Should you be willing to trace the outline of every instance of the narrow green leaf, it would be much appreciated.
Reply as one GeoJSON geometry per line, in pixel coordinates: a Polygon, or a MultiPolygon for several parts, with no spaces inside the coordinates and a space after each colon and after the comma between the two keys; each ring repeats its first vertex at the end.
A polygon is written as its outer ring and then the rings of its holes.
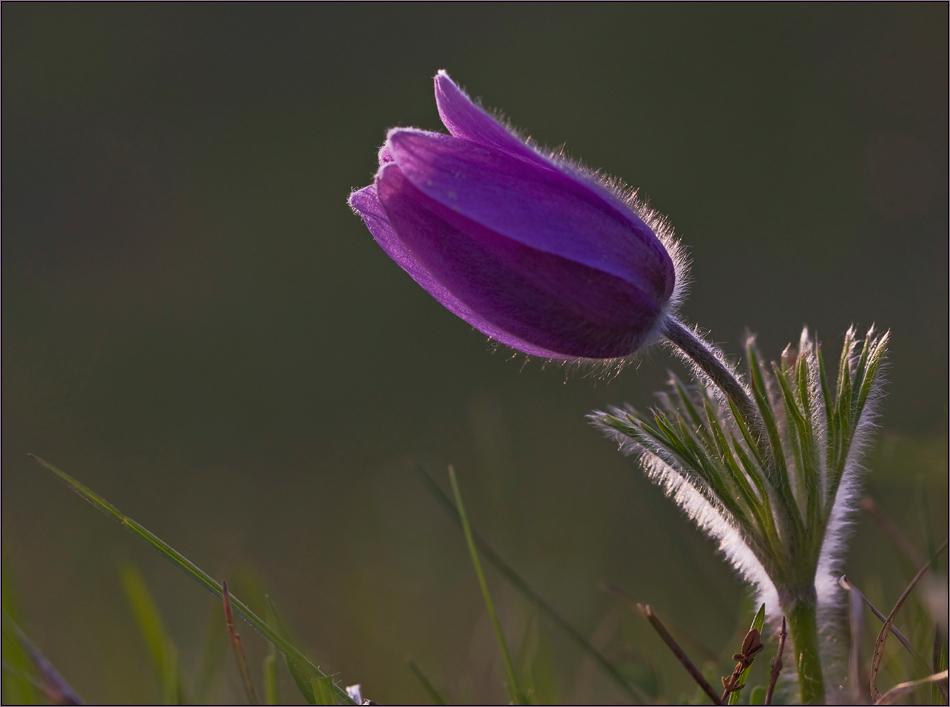
{"type": "Polygon", "coordinates": [[[851,361],[855,344],[854,337],[854,330],[852,326],[846,334],[839,362],[839,366],[835,407],[837,432],[837,437],[839,444],[835,466],[836,474],[839,478],[846,461],[852,426],[853,403],[852,398],[852,384],[851,361]]]}
{"type": "Polygon", "coordinates": [[[123,564],[119,570],[122,584],[161,685],[165,704],[175,705],[188,703],[183,693],[175,644],[165,628],[161,614],[139,570],[131,564],[123,564]]]}
{"type": "Polygon", "coordinates": [[[769,558],[782,567],[786,567],[786,557],[775,521],[768,490],[765,487],[761,475],[756,473],[753,463],[743,447],[730,431],[730,439],[737,458],[747,478],[751,478],[758,493],[758,500],[756,508],[760,518],[760,524],[767,542],[773,548],[769,558]]]}
{"type": "MultiPolygon", "coordinates": [[[[772,367],[772,373],[779,385],[781,401],[785,411],[786,425],[786,437],[793,456],[792,462],[789,466],[795,470],[795,490],[796,498],[802,503],[807,503],[807,477],[803,470],[804,465],[801,435],[804,429],[804,418],[793,393],[785,370],[773,362],[772,367]]],[[[793,475],[789,472],[790,480],[793,475]]]]}
{"type": "Polygon", "coordinates": [[[753,688],[749,698],[748,705],[765,705],[766,687],[762,685],[758,685],[753,688]]]}
{"type": "MultiPolygon", "coordinates": [[[[933,672],[938,673],[948,669],[948,642],[941,636],[939,628],[935,630],[935,644],[933,672]]],[[[947,704],[946,687],[934,683],[931,689],[931,705],[947,704]]]]}
{"type": "Polygon", "coordinates": [[[686,388],[677,376],[671,373],[671,381],[677,393],[683,407],[686,411],[689,417],[697,427],[702,427],[703,422],[702,418],[689,395],[686,388]]]}
{"type": "Polygon", "coordinates": [[[765,617],[765,604],[763,603],[760,607],[753,619],[753,621],[750,627],[755,629],[761,633],[762,633],[764,627],[765,617]]]}
{"type": "Polygon", "coordinates": [[[37,688],[52,704],[65,705],[82,705],[83,701],[64,678],[18,626],[9,615],[3,613],[3,629],[12,632],[20,645],[29,656],[33,668],[40,674],[38,678],[3,661],[4,672],[11,674],[37,688]]]}
{"type": "MultiPolygon", "coordinates": [[[[820,471],[818,465],[819,440],[815,438],[814,430],[810,422],[810,414],[807,397],[807,371],[804,367],[805,359],[803,355],[799,360],[798,377],[805,380],[804,393],[806,399],[800,400],[785,371],[774,366],[774,374],[779,383],[787,417],[794,424],[787,431],[795,453],[800,479],[800,495],[804,498],[809,529],[817,529],[821,522],[822,508],[820,471]]],[[[821,533],[816,532],[812,534],[820,545],[821,533]]]]}
{"type": "Polygon", "coordinates": [[[756,463],[756,468],[760,469],[762,479],[772,487],[777,489],[764,472],[764,468],[763,459],[761,455],[758,442],[752,435],[735,404],[731,399],[727,399],[733,419],[741,434],[747,446],[749,451],[756,463]]]}
{"type": "Polygon", "coordinates": [[[696,439],[692,437],[681,416],[677,420],[679,427],[680,436],[698,465],[704,472],[709,481],[711,489],[718,499],[738,525],[746,534],[754,538],[756,533],[746,509],[737,502],[734,488],[730,481],[728,472],[720,461],[718,453],[713,442],[709,440],[712,449],[703,449],[696,439]]]}
{"type": "Polygon", "coordinates": [[[311,679],[311,687],[315,698],[314,705],[338,705],[334,691],[334,685],[330,677],[315,677],[311,679]]]}
{"type": "Polygon", "coordinates": [[[515,704],[528,704],[518,685],[516,676],[504,636],[500,626],[480,563],[477,550],[468,521],[459,488],[454,468],[449,465],[449,476],[464,534],[487,609],[503,659],[508,680],[507,687],[510,697],[515,704]]]}
{"type": "MultiPolygon", "coordinates": [[[[572,639],[576,645],[589,655],[598,667],[636,704],[641,704],[649,701],[649,697],[637,687],[629,683],[613,664],[598,650],[552,606],[546,601],[507,563],[494,550],[475,530],[470,528],[472,536],[482,554],[510,584],[523,594],[529,602],[540,610],[572,639]]],[[[462,528],[462,523],[457,509],[448,497],[418,463],[413,465],[422,483],[451,518],[462,528]]]]}
{"type": "Polygon", "coordinates": [[[275,705],[279,704],[276,648],[271,644],[269,648],[269,653],[263,658],[264,691],[266,705],[275,705]]]}
{"type": "Polygon", "coordinates": [[[410,656],[407,660],[408,666],[425,690],[435,705],[448,705],[449,703],[438,689],[433,684],[414,660],[410,656]]]}
{"type": "Polygon", "coordinates": [[[759,451],[760,457],[771,460],[771,465],[763,464],[764,471],[772,484],[778,491],[783,502],[779,507],[790,526],[790,530],[797,540],[803,536],[803,522],[791,488],[780,436],[768,392],[767,386],[754,343],[751,338],[747,345],[747,354],[750,371],[750,379],[754,398],[766,429],[768,445],[763,445],[759,451]]]}
{"type": "Polygon", "coordinates": [[[31,674],[32,664],[28,652],[21,643],[12,627],[18,622],[22,623],[21,605],[14,581],[14,573],[9,562],[9,555],[4,547],[0,561],[0,586],[2,586],[2,631],[0,631],[0,643],[2,643],[2,657],[5,673],[0,684],[0,702],[5,705],[16,704],[38,704],[40,699],[40,688],[35,684],[36,680],[31,674]]]}
{"type": "Polygon", "coordinates": [[[193,689],[191,694],[197,704],[206,704],[213,701],[211,697],[211,692],[221,675],[228,641],[226,627],[220,620],[219,606],[212,606],[213,610],[209,618],[204,648],[198,667],[193,689]]]}
{"type": "MultiPolygon", "coordinates": [[[[889,337],[889,332],[885,332],[879,339],[874,341],[868,346],[869,350],[868,359],[865,366],[861,370],[861,377],[856,379],[858,386],[855,404],[855,424],[863,412],[868,398],[874,387],[880,367],[886,354],[889,337]]],[[[871,337],[870,331],[867,338],[871,337]]]]}
{"type": "MultiPolygon", "coordinates": [[[[829,470],[829,479],[825,515],[829,515],[845,468],[853,437],[864,411],[868,397],[874,388],[881,365],[886,354],[890,333],[886,333],[878,340],[864,343],[867,356],[866,361],[862,367],[862,379],[855,378],[853,392],[849,372],[846,376],[847,381],[839,385],[839,397],[836,403],[840,408],[836,413],[837,435],[837,443],[835,463],[829,470]]],[[[850,329],[842,353],[842,363],[839,369],[850,371],[846,365],[846,351],[853,349],[854,343],[848,338],[854,335],[850,329]]],[[[871,331],[866,338],[871,339],[871,331]]]]}
{"type": "Polygon", "coordinates": [[[757,531],[751,538],[756,544],[772,546],[773,552],[762,555],[779,555],[778,537],[771,514],[765,514],[765,505],[759,499],[749,480],[738,463],[726,438],[714,408],[709,400],[704,398],[704,408],[709,426],[719,454],[734,486],[739,492],[748,511],[755,520],[757,531]]]}
{"type": "MultiPolygon", "coordinates": [[[[309,668],[310,664],[303,664],[289,660],[285,656],[285,663],[292,678],[303,696],[310,705],[316,704],[312,683],[312,678],[319,677],[323,674],[309,668]]],[[[270,597],[266,595],[266,611],[267,623],[276,630],[281,637],[289,644],[296,645],[274,602],[270,597]]]]}
{"type": "MultiPolygon", "coordinates": [[[[867,333],[863,342],[859,356],[854,369],[854,381],[858,383],[865,378],[866,369],[872,349],[874,348],[875,339],[874,332],[874,327],[872,326],[867,333]]],[[[857,392],[853,390],[853,394],[857,392]]]]}
{"type": "MultiPolygon", "coordinates": [[[[69,487],[86,500],[121,524],[202,586],[220,599],[223,598],[222,587],[218,582],[173,548],[136,521],[122,514],[117,508],[66,473],[38,457],[29,454],[36,462],[53,473],[69,487]]],[[[304,666],[318,675],[326,676],[298,650],[262,620],[242,602],[232,597],[232,605],[235,611],[283,653],[289,664],[304,666]]],[[[355,704],[343,689],[335,686],[334,689],[341,704],[355,704]]]]}
{"type": "Polygon", "coordinates": [[[826,464],[830,475],[834,467],[837,445],[837,432],[834,421],[835,417],[835,402],[829,386],[821,347],[816,340],[815,355],[818,365],[820,386],[825,412],[825,422],[827,438],[826,444],[827,448],[826,464]]]}

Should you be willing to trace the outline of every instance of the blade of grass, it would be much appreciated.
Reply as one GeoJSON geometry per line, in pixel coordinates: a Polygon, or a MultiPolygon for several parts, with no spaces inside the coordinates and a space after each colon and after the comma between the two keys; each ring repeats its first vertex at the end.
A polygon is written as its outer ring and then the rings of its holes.
{"type": "Polygon", "coordinates": [[[209,617],[204,649],[199,663],[192,693],[195,702],[199,704],[205,704],[211,701],[208,696],[220,677],[227,644],[226,635],[226,627],[221,623],[218,606],[212,606],[214,610],[209,617]]]}
{"type": "Polygon", "coordinates": [[[166,629],[160,611],[139,570],[133,564],[122,564],[119,569],[122,584],[145,643],[153,665],[161,683],[165,704],[172,705],[186,704],[189,700],[185,698],[177,656],[177,650],[173,641],[166,629]]]}
{"type": "MultiPolygon", "coordinates": [[[[935,630],[934,642],[932,651],[933,665],[933,671],[936,672],[947,669],[947,642],[942,639],[941,633],[938,626],[935,630]]],[[[942,681],[934,684],[932,691],[932,704],[940,704],[939,698],[942,697],[943,705],[948,702],[948,689],[947,681],[942,681]]]]}
{"type": "Polygon", "coordinates": [[[648,621],[664,642],[668,646],[690,675],[710,699],[714,705],[723,705],[720,697],[713,689],[706,679],[676,642],[653,612],[650,606],[638,604],[638,609],[648,621]]]}
{"type": "Polygon", "coordinates": [[[223,603],[226,621],[229,635],[243,683],[249,702],[254,705],[260,704],[248,667],[246,656],[240,636],[235,630],[233,620],[230,597],[226,580],[222,585],[223,603]]]}
{"type": "Polygon", "coordinates": [[[897,527],[870,497],[863,497],[860,503],[861,509],[871,517],[879,526],[894,546],[898,549],[911,571],[921,566],[924,561],[920,554],[897,527]]]}
{"type": "MultiPolygon", "coordinates": [[[[111,517],[217,597],[223,599],[222,585],[173,548],[136,521],[122,513],[113,505],[65,472],[33,454],[29,454],[36,462],[54,474],[70,488],[102,512],[111,517]]],[[[236,613],[240,614],[247,622],[283,653],[288,662],[311,671],[316,675],[326,676],[298,650],[274,629],[262,620],[242,602],[232,597],[232,605],[236,613]]],[[[341,703],[348,705],[355,704],[342,688],[334,685],[334,691],[341,703]]]]}
{"type": "MultiPolygon", "coordinates": [[[[292,661],[287,660],[285,655],[285,663],[296,685],[309,704],[316,704],[316,698],[313,691],[312,680],[315,676],[320,678],[320,674],[292,661]]],[[[296,645],[286,625],[282,619],[273,600],[269,596],[265,596],[267,623],[271,626],[291,645],[296,645]]]]}
{"type": "Polygon", "coordinates": [[[407,665],[419,681],[435,705],[448,705],[449,703],[439,690],[438,690],[421,669],[413,658],[407,657],[407,665]]]}
{"type": "Polygon", "coordinates": [[[520,690],[505,639],[491,598],[478,555],[478,551],[473,538],[463,503],[454,468],[450,464],[448,472],[465,538],[476,573],[486,606],[502,656],[508,680],[507,688],[512,701],[516,704],[529,704],[520,690]]]}
{"type": "Polygon", "coordinates": [[[26,649],[19,640],[8,621],[12,624],[22,619],[19,597],[14,584],[14,574],[8,561],[11,556],[7,551],[7,546],[5,542],[0,561],[0,583],[2,583],[2,628],[0,628],[0,651],[6,671],[13,679],[5,677],[0,683],[0,703],[5,704],[37,704],[41,698],[38,682],[30,673],[33,666],[26,649]]]}
{"type": "Polygon", "coordinates": [[[13,632],[22,646],[29,655],[35,667],[40,674],[42,679],[31,683],[38,687],[54,705],[83,705],[83,701],[69,684],[12,619],[8,616],[4,616],[3,621],[13,632]]]}
{"type": "MultiPolygon", "coordinates": [[[[855,596],[883,623],[887,622],[887,617],[876,608],[851,582],[846,576],[842,576],[839,580],[839,585],[854,596],[855,596]]],[[[891,632],[897,639],[925,669],[929,669],[928,664],[907,639],[892,623],[890,629],[891,632]]]]}
{"type": "Polygon", "coordinates": [[[752,688],[748,704],[751,705],[765,705],[766,687],[763,685],[758,685],[752,688]]]}
{"type": "Polygon", "coordinates": [[[878,699],[874,704],[877,705],[891,705],[900,696],[912,691],[920,686],[928,684],[941,682],[948,679],[948,669],[943,671],[917,680],[901,683],[896,685],[878,699]]]}
{"type": "Polygon", "coordinates": [[[849,608],[850,642],[848,670],[848,680],[850,696],[853,704],[858,705],[863,701],[860,686],[860,647],[863,627],[860,594],[857,590],[851,591],[852,587],[844,575],[839,580],[839,585],[849,593],[849,608]]]}
{"type": "MultiPolygon", "coordinates": [[[[898,612],[915,586],[928,570],[937,556],[936,553],[919,571],[909,584],[900,597],[886,620],[876,641],[870,672],[870,689],[872,701],[876,703],[883,697],[876,686],[876,681],[882,658],[887,638],[894,620],[898,612]]],[[[947,548],[949,541],[945,541],[938,550],[937,555],[947,548]]]]}
{"type": "MultiPolygon", "coordinates": [[[[587,638],[562,617],[559,612],[532,589],[511,566],[506,563],[476,531],[472,530],[472,537],[482,554],[510,584],[522,593],[527,599],[570,637],[580,648],[591,656],[596,664],[618,685],[631,701],[637,704],[650,702],[650,698],[637,687],[629,683],[611,662],[587,640],[587,638]]],[[[418,463],[413,465],[421,481],[452,519],[461,526],[460,515],[447,496],[418,463]]]]}
{"type": "Polygon", "coordinates": [[[311,684],[315,700],[314,704],[319,705],[337,705],[338,703],[335,698],[334,689],[334,685],[330,677],[315,677],[311,679],[311,684]]]}
{"type": "MultiPolygon", "coordinates": [[[[37,698],[25,700],[15,701],[4,699],[2,704],[15,704],[30,705],[39,704],[38,694],[42,694],[53,704],[57,704],[55,701],[56,696],[54,692],[48,690],[47,686],[34,676],[28,672],[5,661],[1,661],[0,666],[5,674],[15,678],[20,682],[24,684],[37,694],[37,698]]],[[[5,687],[8,681],[4,679],[3,683],[5,687]]]]}
{"type": "Polygon", "coordinates": [[[276,653],[276,648],[271,644],[269,647],[268,655],[264,657],[263,662],[264,688],[266,705],[279,705],[278,683],[276,653]]]}

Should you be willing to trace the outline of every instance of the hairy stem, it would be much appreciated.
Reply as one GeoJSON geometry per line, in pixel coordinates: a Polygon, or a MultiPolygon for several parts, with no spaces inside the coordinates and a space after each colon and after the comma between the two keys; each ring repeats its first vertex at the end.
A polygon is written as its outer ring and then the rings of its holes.
{"type": "Polygon", "coordinates": [[[780,592],[780,602],[786,615],[789,633],[792,639],[794,664],[798,674],[801,703],[805,705],[826,704],[824,683],[819,648],[819,639],[817,623],[817,597],[813,586],[804,591],[786,594],[783,598],[780,592]]]}
{"type": "Polygon", "coordinates": [[[748,392],[735,375],[720,359],[711,345],[697,336],[694,332],[673,316],[666,318],[662,330],[662,334],[705,373],[735,404],[750,430],[758,430],[761,426],[756,408],[748,392]]]}

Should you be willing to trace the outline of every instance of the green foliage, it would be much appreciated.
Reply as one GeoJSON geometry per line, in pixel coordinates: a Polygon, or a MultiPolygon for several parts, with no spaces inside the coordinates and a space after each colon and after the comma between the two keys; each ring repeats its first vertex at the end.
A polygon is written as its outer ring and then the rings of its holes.
{"type": "Polygon", "coordinates": [[[327,676],[319,677],[320,676],[311,678],[311,688],[314,698],[313,704],[318,705],[335,705],[339,704],[334,693],[334,685],[331,678],[327,676]]]}
{"type": "MultiPolygon", "coordinates": [[[[548,619],[561,629],[622,691],[628,700],[638,704],[648,702],[648,697],[635,683],[631,683],[583,634],[573,626],[550,604],[545,600],[506,562],[493,549],[475,530],[470,527],[471,537],[481,553],[509,583],[548,619]]],[[[417,465],[416,470],[420,479],[426,488],[452,519],[462,527],[461,519],[458,511],[446,495],[424,470],[417,465]]]]}
{"type": "Polygon", "coordinates": [[[407,662],[408,666],[425,690],[435,705],[447,705],[449,703],[443,695],[435,686],[425,673],[418,665],[414,659],[408,657],[407,662]]]}
{"type": "Polygon", "coordinates": [[[466,514],[454,469],[449,466],[449,475],[462,528],[486,606],[502,656],[506,671],[508,681],[506,687],[514,704],[529,704],[527,696],[520,690],[508,648],[498,619],[495,610],[479,559],[478,552],[466,514]]]}
{"type": "Polygon", "coordinates": [[[22,623],[20,606],[13,582],[13,574],[4,553],[2,563],[2,627],[2,651],[3,667],[1,696],[3,704],[38,704],[40,692],[32,680],[33,662],[18,636],[15,627],[17,623],[22,623]]]}
{"type": "MultiPolygon", "coordinates": [[[[38,463],[53,473],[70,488],[98,509],[118,522],[210,592],[223,600],[223,588],[218,582],[173,548],[136,521],[126,516],[113,505],[66,473],[34,455],[38,463]]],[[[231,602],[234,610],[278,649],[283,653],[289,667],[303,674],[330,680],[335,697],[339,704],[356,704],[343,689],[332,683],[328,676],[311,663],[296,647],[286,639],[284,634],[262,620],[241,601],[232,597],[231,602]]],[[[313,702],[313,691],[301,686],[301,692],[313,702]]]]}
{"type": "Polygon", "coordinates": [[[186,697],[182,682],[177,648],[167,632],[161,614],[139,570],[131,564],[125,564],[120,567],[120,577],[128,600],[140,630],[154,668],[161,685],[165,704],[174,705],[186,704],[190,702],[186,697]]]}
{"type": "MultiPolygon", "coordinates": [[[[853,481],[873,413],[869,406],[881,387],[878,377],[887,349],[888,335],[876,336],[872,329],[860,344],[852,328],[845,336],[834,387],[830,386],[819,345],[804,331],[797,349],[787,348],[779,361],[766,368],[751,336],[746,345],[748,384],[758,417],[740,413],[732,399],[705,385],[686,387],[673,375],[669,393],[658,395],[659,404],[646,414],[633,409],[592,415],[594,423],[634,446],[654,478],[675,486],[681,479],[710,504],[716,519],[704,518],[700,521],[710,534],[723,539],[728,529],[736,533],[759,562],[782,600],[798,655],[799,675],[803,701],[822,701],[824,693],[817,642],[815,586],[816,571],[831,523],[839,523],[852,508],[842,505],[839,490],[844,480],[853,481]]],[[[693,497],[676,492],[676,499],[696,518],[698,514],[693,497]]]]}

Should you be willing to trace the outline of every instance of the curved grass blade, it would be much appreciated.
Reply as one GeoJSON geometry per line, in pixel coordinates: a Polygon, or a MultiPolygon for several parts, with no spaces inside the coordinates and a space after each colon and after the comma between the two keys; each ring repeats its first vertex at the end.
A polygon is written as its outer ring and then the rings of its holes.
{"type": "Polygon", "coordinates": [[[211,692],[220,678],[227,646],[226,627],[221,623],[217,608],[215,605],[214,610],[209,617],[208,626],[203,649],[199,662],[191,694],[197,704],[207,704],[212,701],[210,697],[211,692]]]}
{"type": "Polygon", "coordinates": [[[419,681],[435,705],[448,705],[449,703],[439,690],[438,690],[421,669],[413,658],[409,657],[407,660],[407,665],[419,681]]]}
{"type": "MultiPolygon", "coordinates": [[[[218,598],[223,600],[222,586],[209,575],[173,548],[136,521],[125,515],[113,505],[65,472],[33,454],[29,454],[36,462],[54,474],[70,488],[98,509],[118,522],[218,598]]],[[[303,654],[273,628],[261,619],[242,602],[232,597],[231,601],[234,611],[239,614],[255,629],[282,652],[290,665],[291,663],[316,675],[328,677],[308,660],[303,654]]],[[[341,687],[334,685],[334,692],[340,704],[349,705],[356,704],[341,687]]]]}
{"type": "MultiPolygon", "coordinates": [[[[296,685],[309,704],[317,704],[312,681],[315,677],[321,677],[322,673],[312,670],[312,664],[302,665],[286,659],[285,654],[285,663],[296,685]]],[[[265,596],[267,623],[276,630],[279,635],[290,645],[295,645],[295,641],[277,609],[276,605],[270,596],[265,596]]]]}
{"type": "Polygon", "coordinates": [[[271,643],[268,654],[263,661],[264,688],[266,705],[276,705],[279,703],[278,682],[277,672],[276,649],[271,643]]]}
{"type": "Polygon", "coordinates": [[[30,674],[33,665],[25,648],[20,641],[12,627],[18,621],[22,620],[19,597],[14,581],[14,574],[10,564],[5,542],[2,554],[0,576],[2,587],[2,630],[0,634],[2,658],[5,674],[0,682],[0,703],[5,704],[39,704],[42,689],[35,678],[30,674]]]}
{"type": "Polygon", "coordinates": [[[520,690],[505,639],[499,623],[481,566],[478,555],[478,551],[474,541],[462,500],[454,468],[449,466],[449,476],[465,538],[472,560],[483,596],[502,656],[506,671],[508,680],[507,688],[510,696],[515,704],[528,704],[527,700],[520,690]]]}
{"type": "Polygon", "coordinates": [[[26,680],[42,691],[53,705],[80,705],[85,704],[75,691],[10,617],[4,615],[3,623],[11,629],[19,642],[29,655],[35,667],[40,674],[41,679],[37,680],[25,672],[21,674],[13,668],[4,663],[4,667],[10,672],[26,680]]]}
{"type": "MultiPolygon", "coordinates": [[[[898,612],[915,586],[929,569],[936,558],[935,554],[920,570],[912,580],[899,598],[885,622],[876,641],[870,671],[870,687],[871,697],[875,704],[883,697],[877,687],[876,681],[888,635],[898,612]]],[[[949,541],[945,541],[938,550],[938,554],[946,549],[949,541]]]]}
{"type": "Polygon", "coordinates": [[[948,679],[948,669],[941,672],[917,680],[901,683],[896,685],[878,699],[874,705],[888,705],[893,704],[896,699],[902,695],[910,692],[923,685],[945,681],[948,679]]]}
{"type": "MultiPolygon", "coordinates": [[[[506,563],[476,531],[471,529],[473,540],[483,555],[495,568],[503,576],[535,606],[568,635],[580,648],[591,656],[595,662],[635,704],[650,703],[650,698],[637,687],[629,683],[612,663],[588,641],[586,637],[564,619],[556,609],[548,603],[529,586],[511,566],[506,563]]],[[[444,492],[418,464],[413,464],[419,478],[445,511],[461,526],[461,521],[457,510],[444,492]]]]}
{"type": "MultiPolygon", "coordinates": [[[[845,574],[839,580],[839,585],[852,596],[854,596],[870,610],[873,615],[883,623],[887,623],[887,617],[880,612],[853,583],[852,584],[845,574]]],[[[928,664],[907,639],[892,623],[889,630],[924,669],[929,669],[928,664]]]]}
{"type": "Polygon", "coordinates": [[[165,704],[172,705],[188,704],[189,700],[185,697],[176,646],[166,629],[160,611],[139,570],[133,564],[123,564],[120,568],[120,576],[124,590],[144,640],[153,665],[161,683],[165,704]]]}
{"type": "Polygon", "coordinates": [[[311,688],[314,693],[314,705],[335,705],[339,704],[335,698],[334,689],[334,685],[330,677],[326,676],[322,677],[315,677],[311,679],[311,688]]]}

